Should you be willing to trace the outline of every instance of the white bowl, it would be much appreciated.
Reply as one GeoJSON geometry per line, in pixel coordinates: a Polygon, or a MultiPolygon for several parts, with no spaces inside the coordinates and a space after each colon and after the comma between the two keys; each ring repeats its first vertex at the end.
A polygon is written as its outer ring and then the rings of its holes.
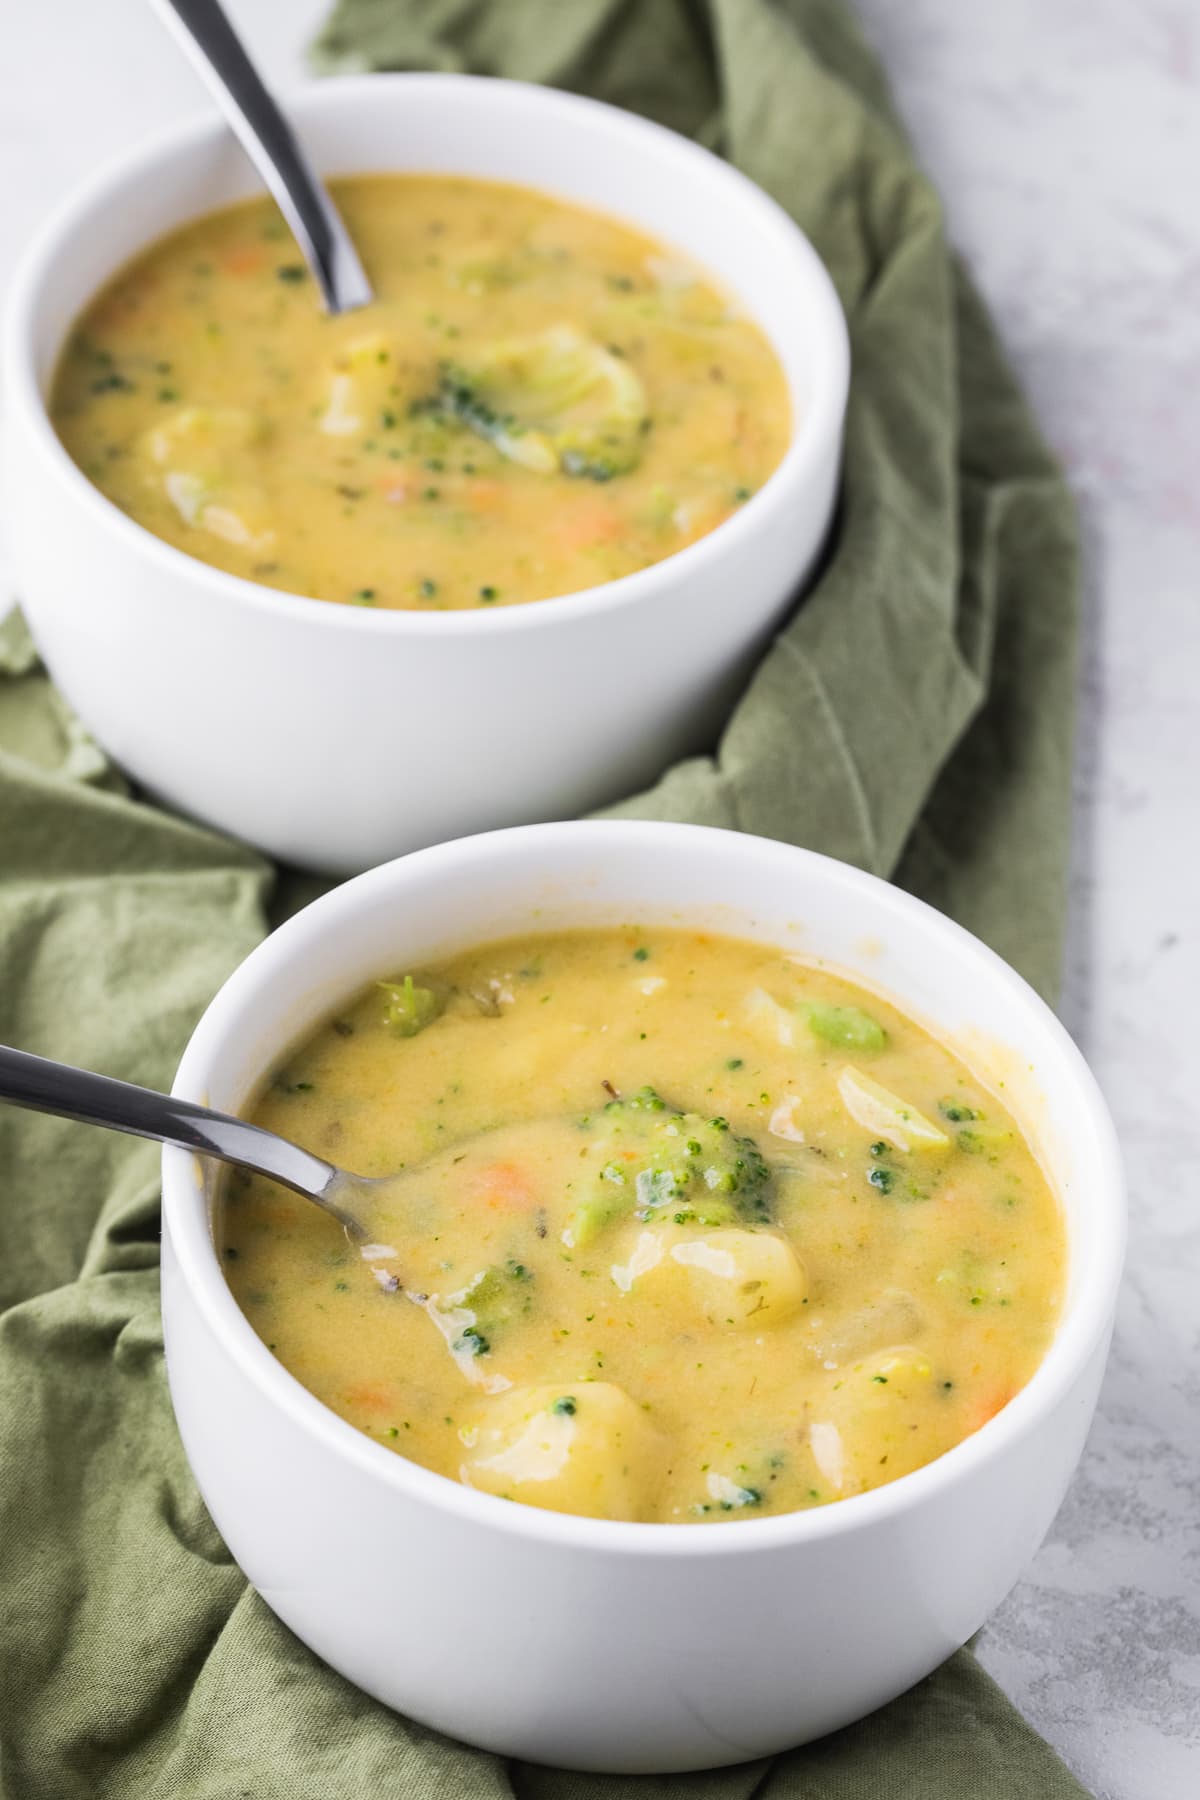
{"type": "Polygon", "coordinates": [[[819,958],[889,996],[952,1043],[983,1076],[997,1076],[1061,1198],[1070,1240],[1065,1312],[1043,1364],[1002,1413],[934,1463],[881,1489],[807,1512],[715,1526],[620,1523],[549,1513],[473,1491],[397,1457],[329,1412],[274,1360],[238,1308],[221,1272],[210,1229],[212,1173],[182,1151],[164,1151],[163,1308],[170,1387],[185,1446],[204,1497],[239,1564],[266,1601],[306,1643],[362,1689],[422,1722],[502,1754],[580,1768],[664,1772],[760,1757],[849,1723],[909,1687],[965,1641],[1008,1592],[1047,1531],[1081,1451],[1101,1379],[1124,1248],[1121,1157],[1106,1107],[1079,1053],[1042,1000],[994,954],[931,909],[875,878],[795,847],[697,827],[610,822],[535,826],[482,836],[414,854],[338,888],[289,921],[248,958],[211,1004],[182,1059],[174,1093],[237,1111],[284,1052],[372,977],[524,929],[598,923],[677,923],[744,935],[819,958]]]}
{"type": "Polygon", "coordinates": [[[782,210],[730,166],[679,136],[617,109],[543,88],[461,76],[383,75],[324,82],[297,94],[289,109],[320,171],[394,170],[447,171],[524,183],[619,215],[700,260],[741,300],[772,341],[789,383],[796,425],[784,460],[756,496],[713,533],[653,568],[562,599],[466,613],[373,612],[285,594],[212,569],[152,536],[104,498],[67,456],[48,419],[45,399],[64,337],[85,303],[127,259],[180,222],[256,191],[256,180],[232,138],[215,122],[176,131],[104,172],[48,224],[17,276],[6,335],[6,515],[17,587],[40,650],[67,699],[112,755],[157,797],[288,860],[344,873],[467,830],[578,813],[648,783],[675,757],[705,744],[818,555],[834,507],[848,376],[847,330],[830,280],[811,246],[782,210]]]}

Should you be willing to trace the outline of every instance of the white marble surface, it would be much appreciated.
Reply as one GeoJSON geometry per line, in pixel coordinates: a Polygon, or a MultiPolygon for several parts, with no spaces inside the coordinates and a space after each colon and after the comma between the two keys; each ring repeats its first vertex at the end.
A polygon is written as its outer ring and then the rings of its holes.
{"type": "MultiPolygon", "coordinates": [[[[1196,809],[1200,668],[1200,100],[1200,0],[857,0],[869,35],[885,57],[905,119],[945,198],[951,229],[982,285],[1047,431],[1068,465],[1083,507],[1087,557],[1088,630],[1080,741],[1070,958],[1064,1010],[1110,1097],[1128,1156],[1132,1206],[1131,1258],[1110,1370],[1090,1448],[1048,1545],[981,1640],[985,1663],[1091,1790],[1106,1800],[1190,1800],[1200,1792],[1200,886],[1196,809]]],[[[197,84],[140,0],[60,0],[12,11],[0,84],[0,292],[22,243],[55,199],[100,158],[203,102],[197,84]]],[[[232,10],[274,81],[298,80],[302,40],[323,9],[320,0],[234,0],[232,10]]]]}
{"type": "Polygon", "coordinates": [[[1086,1458],[1047,1546],[982,1639],[984,1662],[1089,1787],[1112,1800],[1190,1800],[1200,1793],[1200,1356],[1200,848],[1195,829],[1200,760],[1200,213],[1200,5],[1190,0],[937,0],[857,0],[920,152],[945,197],[951,231],[981,282],[1049,436],[1068,466],[1083,508],[1088,623],[1077,783],[1072,921],[1064,1012],[1111,1101],[1128,1160],[1132,1212],[1129,1268],[1107,1382],[1086,1458]]]}

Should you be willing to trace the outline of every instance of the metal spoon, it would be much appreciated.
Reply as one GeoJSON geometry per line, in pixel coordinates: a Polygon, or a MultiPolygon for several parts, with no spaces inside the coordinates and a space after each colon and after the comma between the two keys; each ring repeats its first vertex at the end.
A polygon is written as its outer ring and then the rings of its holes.
{"type": "Polygon", "coordinates": [[[336,314],[368,304],[374,296],[346,228],[290,128],[262,81],[217,0],[154,0],[154,4],[215,98],[280,207],[317,282],[327,311],[336,314]]]}
{"type": "Polygon", "coordinates": [[[363,1215],[369,1217],[375,1192],[387,1185],[387,1178],[360,1177],[337,1168],[279,1136],[235,1117],[165,1094],[0,1045],[0,1101],[172,1144],[266,1176],[308,1199],[332,1215],[357,1242],[372,1235],[363,1215]]]}

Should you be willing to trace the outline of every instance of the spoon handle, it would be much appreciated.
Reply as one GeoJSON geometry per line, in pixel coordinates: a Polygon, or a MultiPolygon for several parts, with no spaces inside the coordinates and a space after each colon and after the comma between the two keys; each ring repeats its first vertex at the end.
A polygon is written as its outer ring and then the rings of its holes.
{"type": "Polygon", "coordinates": [[[282,1138],[237,1118],[155,1091],[0,1045],[0,1101],[164,1142],[246,1168],[289,1187],[343,1218],[329,1196],[341,1179],[337,1169],[282,1138]]]}
{"type": "Polygon", "coordinates": [[[325,188],[313,172],[290,127],[262,81],[217,0],[153,0],[159,12],[223,110],[234,131],[281,208],[318,283],[327,312],[337,314],[369,303],[373,295],[350,237],[325,188]]]}

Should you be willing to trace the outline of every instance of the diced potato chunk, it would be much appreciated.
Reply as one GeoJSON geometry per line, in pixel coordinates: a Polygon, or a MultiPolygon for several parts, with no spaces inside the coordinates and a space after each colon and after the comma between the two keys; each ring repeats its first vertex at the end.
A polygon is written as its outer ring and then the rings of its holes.
{"type": "Polygon", "coordinates": [[[825,1320],[812,1320],[811,1327],[815,1334],[811,1347],[813,1353],[829,1366],[839,1366],[869,1353],[916,1331],[922,1322],[919,1308],[911,1295],[899,1288],[890,1288],[849,1311],[825,1320]]]}
{"type": "Polygon", "coordinates": [[[766,1043],[791,1048],[797,1043],[798,1021],[794,1012],[780,1003],[763,988],[755,987],[746,994],[745,1017],[766,1043]]]}
{"type": "Polygon", "coordinates": [[[838,1089],[844,1104],[851,1117],[866,1130],[904,1152],[920,1150],[947,1149],[951,1146],[949,1137],[916,1108],[852,1066],[847,1064],[838,1077],[838,1089]]]}
{"type": "Polygon", "coordinates": [[[879,1483],[882,1456],[889,1479],[924,1465],[937,1445],[927,1443],[915,1425],[921,1412],[911,1404],[927,1391],[934,1372],[928,1356],[910,1345],[889,1346],[833,1377],[823,1408],[809,1425],[809,1445],[821,1476],[836,1496],[863,1492],[879,1483]]]}
{"type": "Polygon", "coordinates": [[[685,1269],[693,1292],[711,1319],[756,1329],[783,1323],[805,1302],[806,1282],[803,1267],[787,1240],[769,1233],[723,1229],[672,1247],[671,1259],[685,1269]]]}
{"type": "Polygon", "coordinates": [[[893,1346],[879,1352],[865,1361],[862,1367],[868,1381],[873,1387],[887,1384],[893,1395],[898,1394],[902,1397],[919,1392],[932,1376],[932,1364],[928,1356],[921,1351],[910,1346],[893,1346]]]}
{"type": "Polygon", "coordinates": [[[391,345],[381,333],[374,333],[348,342],[336,359],[328,383],[326,409],[320,421],[320,431],[332,436],[353,436],[377,423],[395,385],[396,375],[391,345]]]}
{"type": "Polygon", "coordinates": [[[622,1248],[627,1251],[626,1260],[613,1264],[610,1272],[615,1285],[624,1293],[629,1293],[642,1278],[660,1267],[666,1254],[665,1231],[647,1229],[639,1232],[631,1247],[627,1244],[622,1248]]]}
{"type": "Polygon", "coordinates": [[[840,1495],[845,1491],[846,1479],[846,1458],[841,1432],[833,1420],[821,1419],[813,1422],[809,1429],[809,1442],[815,1463],[820,1474],[835,1494],[840,1495]]]}
{"type": "Polygon", "coordinates": [[[265,498],[254,477],[257,448],[263,436],[261,423],[244,409],[183,407],[145,434],[141,451],[173,507],[186,524],[262,555],[272,547],[275,537],[265,498]]]}
{"type": "Polygon", "coordinates": [[[492,1401],[462,1432],[469,1450],[460,1467],[460,1479],[470,1487],[535,1506],[583,1515],[631,1521],[646,1515],[662,1445],[645,1414],[620,1387],[609,1383],[581,1382],[518,1388],[492,1401]]]}
{"type": "Polygon", "coordinates": [[[210,477],[226,469],[231,457],[256,445],[262,438],[261,423],[246,409],[187,406],[179,409],[147,432],[144,441],[149,458],[156,465],[164,468],[184,464],[210,477]]]}
{"type": "Polygon", "coordinates": [[[689,1309],[702,1311],[710,1323],[759,1330],[779,1325],[793,1317],[806,1298],[807,1285],[804,1268],[787,1240],[770,1232],[724,1227],[701,1234],[666,1226],[643,1229],[626,1249],[625,1259],[611,1267],[612,1280],[624,1293],[647,1285],[662,1305],[681,1303],[689,1309]]]}
{"type": "Polygon", "coordinates": [[[805,1133],[801,1122],[803,1103],[799,1096],[789,1093],[783,1096],[770,1115],[768,1129],[771,1135],[799,1144],[805,1144],[805,1133]]]}

